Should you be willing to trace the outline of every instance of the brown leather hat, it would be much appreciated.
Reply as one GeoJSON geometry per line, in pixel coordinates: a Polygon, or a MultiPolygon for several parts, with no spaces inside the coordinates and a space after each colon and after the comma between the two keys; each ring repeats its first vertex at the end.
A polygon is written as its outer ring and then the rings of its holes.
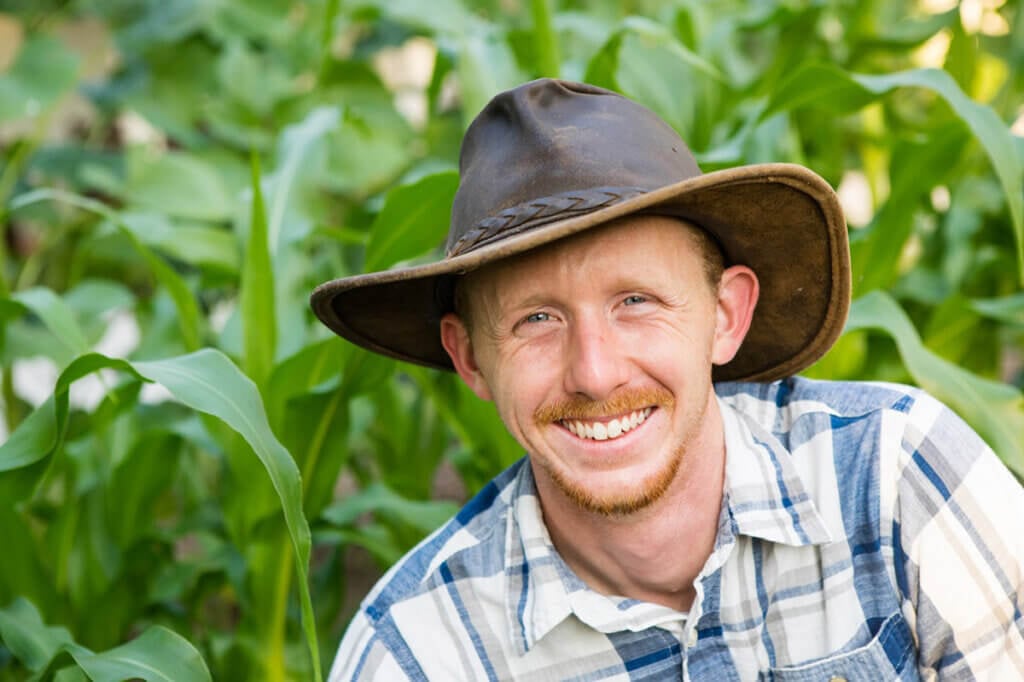
{"type": "Polygon", "coordinates": [[[439,319],[452,309],[454,282],[461,274],[630,214],[647,213],[677,216],[710,232],[722,249],[727,263],[748,265],[759,275],[761,293],[749,333],[734,360],[714,369],[714,380],[768,381],[797,373],[822,356],[840,335],[849,307],[850,273],[847,231],[838,199],[831,187],[811,170],[793,164],[759,164],[702,174],[681,137],[651,111],[616,93],[585,84],[545,79],[528,83],[496,95],[467,129],[460,154],[460,185],[454,201],[445,258],[439,262],[337,279],[321,284],[310,297],[315,314],[334,332],[360,346],[385,355],[450,371],[452,364],[440,341],[439,319]]]}

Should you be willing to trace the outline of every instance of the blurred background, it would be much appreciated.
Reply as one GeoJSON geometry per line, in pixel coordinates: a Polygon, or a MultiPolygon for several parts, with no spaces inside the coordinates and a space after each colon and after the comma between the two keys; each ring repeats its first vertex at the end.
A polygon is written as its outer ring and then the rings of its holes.
{"type": "Polygon", "coordinates": [[[495,92],[542,75],[584,80],[622,92],[654,109],[681,133],[705,171],[748,163],[786,160],[810,166],[837,188],[847,214],[853,251],[855,304],[844,337],[807,375],[820,378],[894,381],[921,385],[951,405],[983,436],[1018,476],[1024,475],[1024,23],[1021,0],[758,0],[753,2],[669,0],[0,0],[0,539],[0,680],[158,679],[320,680],[349,618],[376,578],[495,474],[521,456],[489,405],[479,403],[452,376],[372,356],[328,335],[307,309],[308,292],[325,279],[438,257],[455,189],[458,145],[465,126],[495,92]]]}

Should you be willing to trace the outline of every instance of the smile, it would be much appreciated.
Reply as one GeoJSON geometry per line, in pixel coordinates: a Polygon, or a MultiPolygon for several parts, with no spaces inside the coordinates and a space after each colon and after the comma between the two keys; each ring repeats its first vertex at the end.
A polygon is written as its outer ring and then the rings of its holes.
{"type": "Polygon", "coordinates": [[[648,407],[606,422],[600,421],[562,420],[561,425],[579,438],[602,441],[616,439],[641,425],[652,412],[653,407],[648,407]]]}

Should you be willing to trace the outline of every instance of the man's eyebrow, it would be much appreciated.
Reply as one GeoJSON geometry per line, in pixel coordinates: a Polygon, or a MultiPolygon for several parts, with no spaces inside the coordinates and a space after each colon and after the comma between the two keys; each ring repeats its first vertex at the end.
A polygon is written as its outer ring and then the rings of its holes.
{"type": "Polygon", "coordinates": [[[538,291],[527,295],[524,297],[518,297],[513,300],[507,299],[502,300],[502,296],[495,297],[493,311],[496,314],[514,314],[524,310],[557,303],[554,295],[544,291],[538,291]]]}

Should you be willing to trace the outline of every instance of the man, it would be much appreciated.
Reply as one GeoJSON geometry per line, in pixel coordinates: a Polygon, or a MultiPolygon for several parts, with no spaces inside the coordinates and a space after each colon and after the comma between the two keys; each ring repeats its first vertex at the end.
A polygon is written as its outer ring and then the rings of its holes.
{"type": "Polygon", "coordinates": [[[842,330],[850,298],[846,227],[832,188],[806,168],[780,163],[701,174],[680,138],[650,111],[612,92],[581,84],[541,79],[497,95],[466,131],[446,257],[442,262],[327,282],[312,295],[315,312],[332,330],[365,347],[397,358],[455,371],[481,399],[491,401],[528,456],[489,484],[457,516],[392,568],[366,599],[340,645],[331,680],[636,679],[757,680],[1024,679],[1024,492],[990,449],[950,411],[917,389],[892,385],[816,382],[791,377],[824,354],[842,330]]]}

